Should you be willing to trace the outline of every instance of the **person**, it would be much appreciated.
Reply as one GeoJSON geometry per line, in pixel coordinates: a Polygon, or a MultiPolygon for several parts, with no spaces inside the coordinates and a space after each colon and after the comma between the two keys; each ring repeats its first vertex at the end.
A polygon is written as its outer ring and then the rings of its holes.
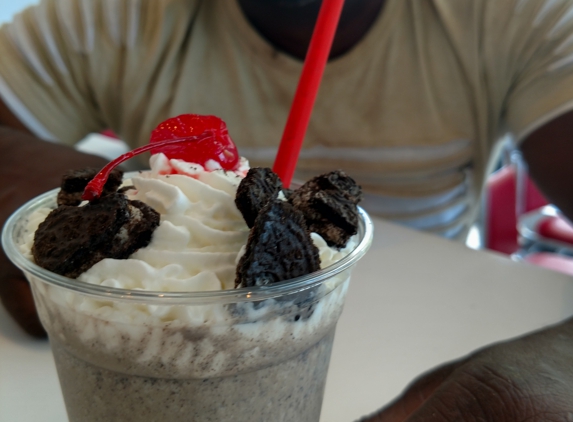
{"type": "MultiPolygon", "coordinates": [[[[509,133],[523,153],[531,175],[548,199],[573,219],[573,165],[573,4],[566,0],[347,0],[345,5],[298,166],[299,179],[340,167],[356,178],[366,191],[364,206],[374,214],[447,237],[463,239],[475,219],[482,187],[500,138],[509,133]]],[[[23,201],[59,184],[59,176],[68,168],[103,165],[103,160],[68,148],[89,133],[110,128],[133,147],[147,142],[149,132],[160,120],[182,113],[215,114],[226,120],[234,141],[253,165],[272,165],[321,0],[45,0],[0,29],[0,140],[1,222],[23,201]]],[[[421,377],[393,404],[365,421],[536,420],[570,420],[573,414],[573,320],[567,320],[554,327],[487,348],[421,377]]],[[[42,335],[26,280],[3,256],[0,269],[0,293],[5,306],[29,334],[42,335]]]]}

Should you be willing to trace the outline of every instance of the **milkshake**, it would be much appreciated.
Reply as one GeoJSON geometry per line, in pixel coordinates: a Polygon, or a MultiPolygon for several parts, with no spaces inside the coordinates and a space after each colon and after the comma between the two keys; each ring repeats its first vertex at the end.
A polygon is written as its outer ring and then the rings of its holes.
{"type": "MultiPolygon", "coordinates": [[[[268,238],[255,233],[271,223],[254,219],[248,224],[235,204],[235,195],[249,167],[243,159],[231,171],[188,162],[156,152],[151,159],[151,171],[129,175],[121,190],[131,204],[144,203],[161,216],[148,244],[122,259],[102,258],[73,279],[37,266],[33,250],[36,230],[57,205],[58,190],[46,193],[25,205],[10,218],[3,233],[3,246],[8,256],[23,270],[31,283],[38,312],[50,338],[69,419],[79,421],[318,421],[336,323],[342,310],[352,267],[368,248],[372,237],[372,226],[366,214],[359,209],[358,234],[351,236],[345,245],[332,246],[336,239],[308,233],[317,256],[320,268],[310,273],[267,283],[263,281],[279,274],[295,274],[305,257],[288,256],[264,273],[271,275],[249,277],[268,258],[254,258],[258,241],[268,238]]],[[[276,212],[291,211],[288,190],[274,195],[276,212]]],[[[112,244],[124,241],[125,226],[114,235],[112,244]]],[[[301,240],[293,238],[284,244],[298,245],[301,240]]],[[[142,214],[131,206],[131,216],[142,214]]]]}

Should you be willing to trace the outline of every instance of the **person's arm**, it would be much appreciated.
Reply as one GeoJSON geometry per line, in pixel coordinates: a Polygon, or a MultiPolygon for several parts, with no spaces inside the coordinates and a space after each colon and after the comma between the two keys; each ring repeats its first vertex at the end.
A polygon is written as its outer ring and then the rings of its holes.
{"type": "MultiPolygon", "coordinates": [[[[23,123],[18,120],[0,98],[0,226],[4,224],[9,215],[25,202],[39,194],[59,186],[62,174],[70,168],[101,167],[107,162],[103,158],[78,152],[72,148],[39,139],[31,134],[23,123]]],[[[45,333],[37,317],[29,285],[21,272],[11,264],[2,251],[0,255],[0,298],[4,306],[22,328],[28,333],[36,337],[44,337],[45,333]]]]}
{"type": "Polygon", "coordinates": [[[531,421],[559,422],[570,420],[573,409],[573,324],[572,318],[554,327],[517,339],[487,347],[461,360],[447,364],[422,376],[407,388],[405,392],[393,403],[374,415],[364,418],[361,422],[423,422],[494,421],[498,422],[531,421]]]}

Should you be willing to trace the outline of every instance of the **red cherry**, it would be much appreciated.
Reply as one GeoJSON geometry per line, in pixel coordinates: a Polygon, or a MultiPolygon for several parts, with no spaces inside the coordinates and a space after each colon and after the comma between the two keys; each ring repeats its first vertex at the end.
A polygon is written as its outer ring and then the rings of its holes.
{"type": "Polygon", "coordinates": [[[210,159],[219,163],[224,170],[237,170],[240,158],[237,148],[230,137],[225,123],[219,117],[208,115],[184,114],[169,119],[161,123],[151,132],[150,144],[168,140],[197,137],[205,133],[213,133],[213,137],[175,145],[164,146],[152,149],[152,154],[163,153],[170,159],[179,159],[205,166],[210,159]]]}
{"type": "Polygon", "coordinates": [[[150,144],[143,146],[124,154],[107,164],[88,184],[83,192],[82,199],[90,201],[99,197],[110,173],[116,166],[130,158],[143,152],[151,150],[152,154],[163,153],[170,159],[180,159],[205,166],[210,159],[219,163],[224,170],[236,170],[239,165],[240,157],[236,147],[229,135],[225,123],[219,118],[215,116],[205,116],[190,114],[185,114],[166,120],[154,129],[151,135],[150,144]]]}
{"type": "Polygon", "coordinates": [[[214,140],[214,135],[210,132],[206,132],[199,136],[192,136],[184,138],[174,139],[162,141],[158,141],[156,145],[152,144],[148,144],[128,152],[118,157],[110,162],[105,166],[100,171],[87,185],[82,195],[82,199],[91,201],[100,197],[104,186],[112,170],[123,162],[139,154],[153,149],[155,146],[160,147],[171,145],[187,144],[191,142],[195,142],[199,143],[209,139],[214,140]]]}

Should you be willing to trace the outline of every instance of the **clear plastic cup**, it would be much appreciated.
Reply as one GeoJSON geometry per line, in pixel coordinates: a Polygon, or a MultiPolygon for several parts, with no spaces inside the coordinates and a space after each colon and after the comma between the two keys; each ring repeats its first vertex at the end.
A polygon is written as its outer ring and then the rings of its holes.
{"type": "Polygon", "coordinates": [[[27,203],[13,214],[7,222],[2,233],[2,245],[7,255],[26,275],[31,285],[40,318],[49,335],[68,415],[70,421],[196,421],[278,421],[317,422],[319,418],[336,324],[342,310],[352,267],[366,252],[371,244],[373,229],[368,215],[360,208],[359,244],[350,254],[330,267],[309,275],[263,287],[211,292],[180,293],[117,289],[82,282],[52,273],[34,264],[19,248],[26,234],[26,224],[30,215],[40,208],[55,207],[56,191],[51,191],[27,203]]]}

